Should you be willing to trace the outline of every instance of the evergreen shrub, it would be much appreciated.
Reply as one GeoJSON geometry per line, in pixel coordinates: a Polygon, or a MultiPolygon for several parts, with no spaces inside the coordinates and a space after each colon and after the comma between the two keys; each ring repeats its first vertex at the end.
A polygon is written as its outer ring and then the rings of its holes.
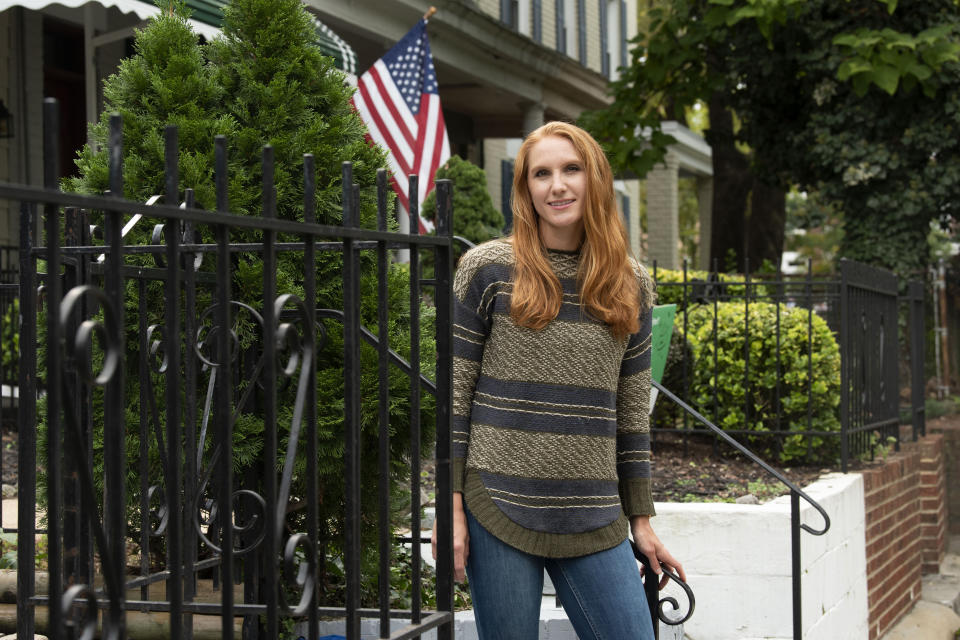
{"type": "MultiPolygon", "coordinates": [[[[187,23],[183,2],[176,2],[136,35],[135,52],[104,85],[106,111],[93,130],[94,146],[85,146],[78,154],[79,177],[65,182],[66,190],[99,195],[108,187],[107,127],[111,111],[122,114],[124,133],[124,197],[139,201],[164,192],[164,126],[169,123],[179,126],[180,198],[185,188],[194,188],[198,207],[213,209],[214,135],[225,134],[228,141],[230,211],[243,215],[261,216],[261,148],[268,143],[274,148],[277,216],[303,221],[303,153],[315,155],[318,223],[341,224],[341,162],[353,161],[354,181],[360,185],[360,227],[376,228],[376,169],[387,165],[384,151],[367,145],[364,126],[349,102],[353,89],[314,44],[314,23],[299,0],[235,0],[225,8],[222,36],[203,48],[187,23]]],[[[342,552],[345,508],[343,338],[340,324],[327,321],[323,335],[318,337],[317,368],[318,469],[320,488],[320,546],[330,558],[342,552]]],[[[361,430],[363,539],[364,567],[375,567],[378,466],[377,355],[366,343],[362,347],[361,430]]],[[[400,508],[409,497],[409,378],[395,367],[390,370],[390,405],[392,502],[400,508]]],[[[264,423],[255,401],[242,408],[234,426],[234,464],[237,478],[261,478],[264,423]]],[[[127,504],[131,526],[139,527],[138,427],[141,410],[137,375],[127,374],[127,504]]],[[[409,358],[409,274],[404,265],[389,265],[389,344],[405,358],[409,358]]],[[[254,253],[233,253],[232,299],[262,310],[263,256],[254,253]]],[[[307,302],[319,308],[342,309],[342,253],[317,252],[317,299],[307,302]]],[[[377,283],[375,254],[366,250],[361,256],[361,323],[376,331],[377,283]]],[[[276,270],[277,292],[304,295],[302,253],[280,251],[276,270]]],[[[126,280],[126,353],[128,372],[135,372],[139,348],[136,282],[126,280]]],[[[296,385],[280,385],[278,393],[278,471],[283,464],[296,385]]],[[[435,359],[434,309],[424,306],[422,312],[421,359],[427,376],[435,359]]],[[[422,453],[432,455],[434,398],[426,393],[422,399],[422,453]]],[[[157,282],[147,290],[148,323],[163,325],[165,290],[157,282]]],[[[102,484],[102,406],[94,406],[94,479],[102,484]]],[[[292,503],[303,502],[306,463],[302,439],[295,464],[292,503]]],[[[143,220],[125,240],[126,244],[147,244],[155,221],[143,220]]],[[[249,326],[240,330],[241,347],[259,350],[259,329],[249,326]]],[[[155,438],[150,441],[151,481],[163,478],[155,438]]],[[[263,234],[253,231],[232,231],[231,242],[260,242],[263,234]]],[[[162,415],[164,379],[154,374],[151,389],[162,415]]],[[[288,513],[289,528],[303,531],[304,508],[288,513]]],[[[212,304],[212,291],[199,290],[198,314],[212,304]]],[[[197,415],[202,414],[207,374],[200,374],[197,415]]],[[[152,263],[152,256],[126,256],[128,262],[152,263]]],[[[213,241],[210,229],[200,229],[202,241],[213,241]]],[[[205,260],[201,269],[214,269],[213,260],[205,260]]]]}
{"type": "MultiPolygon", "coordinates": [[[[454,235],[463,237],[476,244],[502,236],[505,222],[503,215],[494,205],[488,190],[485,171],[480,167],[457,156],[452,156],[436,173],[436,179],[450,179],[454,185],[453,206],[454,215],[452,227],[454,235]]],[[[430,219],[434,221],[436,208],[436,192],[432,191],[424,201],[422,211],[427,212],[430,219]]]]}
{"type": "Polygon", "coordinates": [[[715,424],[726,430],[745,430],[758,433],[758,437],[748,436],[747,440],[754,450],[769,459],[775,456],[782,462],[834,462],[839,454],[840,353],[838,343],[824,320],[814,314],[812,322],[812,338],[808,337],[808,311],[780,305],[779,371],[777,363],[778,348],[775,328],[777,305],[752,301],[749,306],[750,335],[744,333],[746,310],[742,302],[717,303],[716,367],[714,363],[714,305],[698,305],[689,309],[686,337],[693,352],[694,360],[688,371],[691,376],[691,398],[693,406],[710,420],[714,418],[714,391],[717,396],[718,413],[715,424]],[[838,437],[806,436],[797,433],[781,436],[767,435],[778,430],[785,433],[808,431],[836,432],[838,437]],[[745,381],[745,347],[749,344],[749,377],[745,381]],[[808,374],[808,357],[812,362],[812,380],[808,374]],[[743,411],[749,406],[749,423],[743,411]],[[749,387],[749,405],[745,404],[747,399],[747,383],[749,387]],[[808,426],[808,406],[812,419],[808,426]]]}
{"type": "MultiPolygon", "coordinates": [[[[686,288],[687,305],[704,301],[700,298],[705,296],[711,300],[715,297],[722,301],[742,300],[746,292],[745,278],[744,274],[702,271],[688,269],[686,273],[686,287],[684,287],[684,271],[658,268],[655,274],[655,280],[658,285],[657,294],[658,304],[676,304],[678,313],[682,310],[684,303],[684,288],[686,288]]],[[[751,301],[755,298],[762,298],[768,295],[768,287],[759,281],[753,280],[750,285],[749,294],[751,301]]]]}

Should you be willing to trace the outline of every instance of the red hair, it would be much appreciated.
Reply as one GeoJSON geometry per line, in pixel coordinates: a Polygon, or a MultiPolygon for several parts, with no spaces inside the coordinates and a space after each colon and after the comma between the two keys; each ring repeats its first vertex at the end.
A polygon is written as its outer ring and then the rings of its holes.
{"type": "Polygon", "coordinates": [[[515,257],[513,292],[511,298],[511,316],[516,324],[540,330],[558,315],[562,301],[562,290],[559,280],[550,267],[546,251],[539,234],[539,217],[533,205],[528,186],[529,157],[532,147],[545,138],[553,136],[567,139],[580,157],[587,180],[587,192],[583,208],[584,235],[578,274],[578,287],[581,303],[592,316],[605,322],[619,338],[638,331],[640,311],[651,305],[650,286],[640,287],[634,261],[629,257],[626,233],[617,205],[611,167],[601,147],[586,131],[568,123],[551,121],[529,134],[520,147],[515,163],[512,192],[513,230],[511,236],[515,257]]]}

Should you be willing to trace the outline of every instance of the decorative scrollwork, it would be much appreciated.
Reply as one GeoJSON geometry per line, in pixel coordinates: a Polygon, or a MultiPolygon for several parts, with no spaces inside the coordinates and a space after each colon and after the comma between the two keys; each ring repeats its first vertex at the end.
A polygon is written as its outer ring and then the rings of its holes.
{"type": "Polygon", "coordinates": [[[222,547],[211,540],[211,529],[216,527],[231,526],[234,540],[239,540],[255,530],[257,536],[245,546],[239,547],[234,545],[232,553],[236,556],[243,556],[255,550],[264,541],[266,530],[266,502],[264,498],[252,490],[243,489],[234,491],[231,495],[231,504],[229,509],[225,511],[221,510],[216,499],[205,497],[212,471],[215,467],[221,451],[219,445],[214,453],[209,467],[203,478],[192,510],[194,527],[203,542],[218,555],[223,553],[222,547]],[[247,498],[248,507],[244,511],[247,516],[246,522],[240,522],[234,518],[238,501],[247,498]]]}
{"type": "Polygon", "coordinates": [[[298,369],[302,360],[307,365],[306,357],[313,352],[313,336],[308,332],[301,333],[293,322],[280,322],[284,309],[289,305],[293,305],[293,311],[298,315],[303,327],[308,327],[310,322],[309,314],[305,304],[299,297],[293,294],[283,294],[276,299],[274,307],[274,317],[278,319],[278,324],[276,334],[276,345],[279,353],[286,351],[290,354],[282,370],[285,376],[292,377],[298,369]]]}
{"type": "Polygon", "coordinates": [[[166,372],[168,365],[168,355],[166,349],[166,334],[162,326],[156,325],[150,325],[147,330],[146,341],[148,348],[148,364],[150,368],[154,373],[161,374],[166,372]],[[159,334],[159,338],[154,337],[159,334]]]}
{"type": "Polygon", "coordinates": [[[304,302],[294,294],[284,294],[277,298],[274,305],[274,317],[279,321],[276,336],[278,350],[286,348],[290,350],[290,356],[283,370],[286,377],[292,377],[299,367],[297,391],[290,427],[285,458],[277,500],[275,527],[275,539],[278,544],[282,536],[284,519],[292,487],[293,473],[300,432],[306,407],[308,385],[313,366],[314,348],[314,332],[306,330],[301,334],[292,322],[280,322],[285,306],[292,305],[304,328],[311,327],[310,314],[304,302]]]}
{"type": "Polygon", "coordinates": [[[280,591],[280,601],[284,610],[294,616],[301,616],[306,614],[314,598],[314,594],[316,589],[317,565],[315,546],[308,536],[302,532],[289,536],[283,554],[283,574],[286,584],[294,585],[302,592],[297,606],[291,609],[286,599],[286,594],[281,587],[280,591]],[[298,547],[303,547],[303,553],[298,553],[298,547]]]}
{"type": "MultiPolygon", "coordinates": [[[[197,357],[206,367],[217,368],[223,364],[216,360],[216,351],[217,337],[221,329],[213,319],[220,304],[214,304],[206,309],[200,316],[194,350],[197,357]]],[[[240,339],[236,325],[229,330],[230,340],[229,358],[231,363],[237,362],[240,352],[240,339]]],[[[253,307],[238,301],[230,301],[229,306],[245,311],[250,314],[259,327],[263,327],[263,318],[253,307]]]]}
{"type": "Polygon", "coordinates": [[[96,596],[93,590],[88,585],[76,584],[70,587],[64,592],[62,600],[62,609],[63,618],[67,627],[80,627],[79,640],[92,640],[96,635],[98,610],[96,596]],[[76,615],[79,611],[82,615],[78,621],[76,615]]]}
{"type": "Polygon", "coordinates": [[[87,319],[80,322],[73,339],[65,338],[66,354],[76,362],[79,376],[87,383],[104,386],[113,378],[121,365],[122,357],[120,350],[120,331],[115,314],[107,296],[102,290],[91,285],[79,285],[71,289],[64,297],[61,303],[59,320],[61,328],[65,331],[74,313],[78,312],[81,302],[85,299],[93,303],[90,308],[100,307],[103,314],[103,321],[87,319]],[[102,342],[104,353],[102,367],[99,374],[93,371],[93,360],[92,356],[95,336],[102,342]]]}
{"type": "Polygon", "coordinates": [[[147,502],[149,510],[147,516],[150,529],[150,536],[157,537],[164,535],[168,524],[169,514],[162,487],[158,485],[153,485],[148,488],[147,497],[147,502]],[[155,499],[158,504],[154,507],[155,499]]]}
{"type": "MultiPolygon", "coordinates": [[[[692,617],[695,607],[695,599],[692,589],[676,574],[661,564],[661,569],[668,580],[674,582],[683,590],[689,606],[688,610],[680,617],[669,617],[665,611],[666,604],[670,605],[673,612],[681,611],[680,602],[674,597],[669,595],[658,599],[656,606],[657,617],[665,624],[673,626],[682,624],[692,617]]],[[[631,543],[633,553],[637,560],[643,564],[645,580],[657,580],[653,576],[652,566],[649,560],[638,548],[635,543],[631,543]]],[[[651,598],[651,592],[658,595],[658,591],[648,589],[647,597],[651,598]]]]}

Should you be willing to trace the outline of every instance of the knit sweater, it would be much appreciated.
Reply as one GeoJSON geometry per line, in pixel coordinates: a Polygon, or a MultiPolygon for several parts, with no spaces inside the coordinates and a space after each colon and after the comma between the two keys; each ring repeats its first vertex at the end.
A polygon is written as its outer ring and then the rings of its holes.
{"type": "MultiPolygon", "coordinates": [[[[516,325],[509,314],[514,258],[512,245],[507,240],[494,240],[468,251],[461,260],[454,281],[454,396],[453,419],[454,491],[462,492],[468,509],[491,534],[523,552],[546,557],[575,557],[614,547],[626,538],[629,516],[654,514],[650,483],[650,445],[648,415],[650,384],[651,310],[641,311],[639,332],[618,339],[608,325],[590,316],[580,302],[577,285],[580,253],[548,250],[549,261],[563,288],[563,302],[557,317],[540,331],[516,325]]],[[[642,290],[651,289],[649,275],[636,263],[635,268],[642,290]]]]}

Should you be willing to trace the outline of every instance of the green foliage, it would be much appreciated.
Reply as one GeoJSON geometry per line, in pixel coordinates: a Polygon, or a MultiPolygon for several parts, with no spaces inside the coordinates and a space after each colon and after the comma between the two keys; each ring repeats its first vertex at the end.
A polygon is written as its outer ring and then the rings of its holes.
{"type": "MultiPolygon", "coordinates": [[[[486,175],[483,169],[457,156],[452,156],[436,173],[436,179],[450,179],[454,184],[453,207],[453,234],[467,239],[476,244],[501,236],[505,222],[502,214],[494,205],[487,188],[486,175]]],[[[422,209],[432,221],[435,217],[436,203],[436,191],[434,190],[427,197],[422,205],[422,209]]]]}
{"type": "MultiPolygon", "coordinates": [[[[749,306],[750,335],[744,332],[745,307],[741,302],[726,302],[717,305],[717,331],[715,337],[713,305],[697,306],[689,310],[687,336],[695,357],[690,370],[692,405],[709,418],[714,418],[714,392],[717,397],[716,424],[723,429],[744,430],[765,434],[778,430],[782,432],[815,431],[839,432],[840,356],[838,344],[824,321],[814,314],[811,337],[807,332],[808,312],[804,309],[780,306],[780,345],[772,328],[776,322],[778,305],[752,302],[749,306]],[[750,373],[746,380],[745,347],[749,337],[750,373]],[[749,409],[749,423],[744,412],[746,405],[749,409]],[[808,426],[808,406],[812,418],[808,426]],[[812,364],[812,378],[807,372],[812,364]]],[[[777,455],[781,462],[832,462],[839,453],[839,437],[805,436],[797,434],[780,437],[764,436],[746,438],[755,450],[767,457],[777,455]]]]}
{"type": "MultiPolygon", "coordinates": [[[[16,570],[18,567],[18,535],[15,533],[0,533],[0,569],[9,569],[16,570]]],[[[37,535],[35,539],[35,545],[34,568],[38,570],[47,570],[48,547],[46,535],[37,535]]]]}
{"type": "MultiPolygon", "coordinates": [[[[699,302],[695,297],[703,286],[712,288],[710,295],[717,296],[723,301],[742,300],[746,293],[745,275],[719,272],[715,273],[702,270],[690,269],[686,270],[686,286],[684,286],[684,270],[657,269],[655,276],[657,287],[657,304],[676,304],[678,313],[686,306],[699,302]]],[[[749,293],[751,300],[757,297],[764,297],[768,295],[768,287],[757,281],[751,281],[749,293]]],[[[675,322],[681,322],[679,314],[675,322]]],[[[698,295],[707,295],[705,291],[698,295]]]]}
{"type": "MultiPolygon", "coordinates": [[[[277,216],[303,221],[303,153],[315,155],[316,221],[327,224],[341,223],[341,163],[353,161],[353,179],[360,187],[360,226],[376,228],[375,170],[387,164],[383,150],[367,145],[364,126],[348,102],[353,89],[314,44],[313,22],[299,0],[234,0],[225,10],[223,35],[203,49],[190,29],[181,2],[137,33],[136,52],[105,84],[107,110],[123,114],[125,197],[140,201],[164,191],[163,126],[168,123],[179,125],[180,190],[194,188],[198,206],[213,208],[213,137],[227,134],[229,160],[229,207],[236,214],[262,216],[262,148],[269,143],[274,151],[277,216]]],[[[316,408],[318,424],[321,544],[332,555],[342,552],[344,524],[344,391],[342,326],[328,321],[323,335],[318,335],[316,408]]],[[[363,548],[366,564],[376,557],[376,514],[378,473],[377,353],[365,343],[361,350],[361,428],[363,548]]],[[[149,380],[127,375],[127,496],[131,527],[139,527],[139,423],[142,410],[139,385],[151,382],[152,399],[163,419],[164,376],[149,373],[149,380]]],[[[393,367],[389,376],[392,487],[402,494],[409,474],[409,378],[393,367]]],[[[239,477],[263,474],[264,422],[255,402],[242,410],[234,425],[233,465],[239,477]]],[[[388,266],[388,335],[382,336],[403,358],[409,358],[409,275],[405,265],[388,266]]],[[[233,253],[231,292],[234,299],[262,311],[263,261],[258,253],[233,253]]],[[[317,256],[317,298],[306,302],[318,308],[342,309],[342,254],[326,251],[317,256]]],[[[65,188],[85,193],[102,193],[107,187],[107,151],[86,146],[78,156],[79,177],[67,182],[65,188]]],[[[367,252],[361,255],[361,322],[368,327],[377,327],[376,257],[367,252]]],[[[280,252],[275,273],[278,293],[293,293],[304,298],[304,266],[302,253],[280,252]]],[[[278,459],[268,466],[283,468],[297,385],[281,382],[278,393],[278,459]]],[[[128,371],[135,371],[138,353],[138,296],[135,281],[128,279],[126,301],[128,371]]],[[[428,376],[435,357],[433,308],[422,308],[421,358],[428,376]]],[[[94,396],[94,478],[101,484],[103,464],[102,401],[94,396]]],[[[434,434],[433,397],[425,393],[422,399],[422,452],[429,456],[434,434]]],[[[159,282],[147,289],[148,323],[163,324],[165,291],[159,282]]],[[[293,503],[304,496],[306,461],[302,439],[294,466],[293,503]]],[[[252,322],[235,327],[242,350],[259,350],[260,329],[252,322]]],[[[162,477],[156,441],[151,437],[149,459],[151,483],[162,477]]],[[[153,221],[141,221],[126,242],[147,244],[153,221]]],[[[264,235],[257,231],[232,231],[232,242],[260,242],[264,235]]],[[[303,531],[305,508],[288,514],[288,528],[303,531]]],[[[108,116],[103,115],[93,134],[101,145],[106,141],[108,116]]],[[[206,372],[199,379],[197,414],[201,414],[206,392],[206,372]]],[[[201,312],[211,304],[212,292],[200,289],[197,304],[201,312]]],[[[152,258],[128,256],[128,262],[144,264],[152,258]]],[[[209,229],[201,229],[201,240],[212,241],[209,229]]],[[[206,260],[201,269],[213,270],[212,260],[206,260]]]]}
{"type": "Polygon", "coordinates": [[[11,382],[5,378],[10,375],[14,381],[17,376],[17,368],[19,360],[19,321],[19,299],[13,299],[10,305],[3,311],[3,316],[0,320],[0,326],[2,326],[2,335],[0,335],[0,343],[2,343],[2,353],[0,353],[0,368],[3,374],[4,382],[11,382]]]}
{"type": "Polygon", "coordinates": [[[840,253],[849,258],[890,268],[905,276],[923,269],[928,258],[925,244],[929,221],[956,219],[960,210],[960,46],[958,31],[960,8],[953,0],[922,0],[903,7],[893,0],[851,0],[841,3],[820,0],[710,0],[705,3],[669,0],[650,10],[650,30],[633,40],[632,63],[610,87],[615,102],[607,109],[585,115],[581,122],[608,146],[616,169],[644,175],[662,156],[672,139],[662,134],[659,123],[663,118],[678,119],[696,103],[722,94],[737,117],[736,141],[751,148],[753,173],[769,183],[818,193],[825,204],[834,205],[845,223],[840,253]],[[650,128],[649,142],[634,134],[637,129],[650,128]]]}
{"type": "MultiPolygon", "coordinates": [[[[224,90],[214,81],[198,42],[187,21],[187,15],[182,2],[173,1],[173,11],[159,13],[146,28],[137,31],[134,56],[123,60],[117,72],[104,81],[105,108],[98,122],[91,127],[94,144],[84,146],[77,154],[78,177],[65,179],[64,190],[100,195],[109,188],[109,160],[106,148],[111,114],[117,113],[122,117],[124,158],[123,173],[125,198],[143,202],[152,195],[164,193],[164,126],[170,124],[178,126],[178,168],[181,184],[194,189],[198,206],[211,209],[215,206],[213,179],[213,140],[216,135],[232,135],[236,123],[218,108],[224,97],[224,90]]],[[[144,223],[130,240],[145,242],[152,227],[144,223]]]]}

